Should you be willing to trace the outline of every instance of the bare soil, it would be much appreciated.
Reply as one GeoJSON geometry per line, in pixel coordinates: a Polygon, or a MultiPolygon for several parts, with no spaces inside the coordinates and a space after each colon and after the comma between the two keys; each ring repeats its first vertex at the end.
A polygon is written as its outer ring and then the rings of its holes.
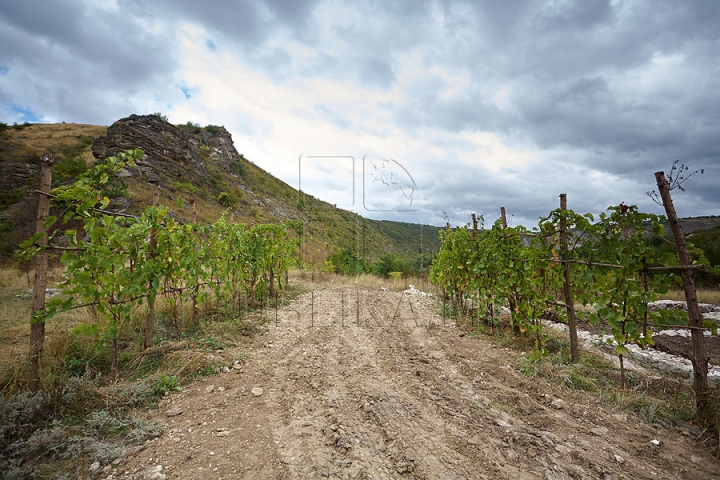
{"type": "MultiPolygon", "coordinates": [[[[361,291],[359,309],[356,290],[329,289],[307,294],[278,313],[278,326],[271,320],[265,333],[254,338],[247,361],[226,373],[205,379],[163,399],[160,409],[148,412],[148,417],[161,419],[169,425],[164,435],[140,446],[111,471],[98,476],[119,478],[246,479],[270,478],[447,479],[720,479],[720,461],[705,451],[686,430],[664,428],[611,409],[591,395],[563,390],[523,375],[512,366],[515,353],[469,335],[437,316],[434,298],[379,291],[361,291]]],[[[230,364],[238,352],[222,351],[230,364]]]]}

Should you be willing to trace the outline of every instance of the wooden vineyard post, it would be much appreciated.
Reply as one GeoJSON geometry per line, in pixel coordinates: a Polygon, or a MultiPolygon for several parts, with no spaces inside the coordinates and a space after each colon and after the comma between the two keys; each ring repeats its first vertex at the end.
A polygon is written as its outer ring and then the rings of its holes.
{"type": "Polygon", "coordinates": [[[574,303],[570,278],[570,264],[568,261],[568,248],[567,219],[564,214],[567,209],[567,194],[560,194],[560,208],[561,212],[560,227],[560,237],[561,249],[564,271],[564,292],[567,315],[568,315],[568,324],[570,340],[572,363],[579,363],[579,351],[577,333],[577,324],[574,307],[574,303]]]}
{"type": "MultiPolygon", "coordinates": [[[[30,345],[28,381],[28,391],[35,392],[40,389],[40,362],[44,347],[45,331],[45,321],[35,317],[45,308],[45,294],[47,279],[48,257],[47,251],[43,249],[35,258],[35,278],[31,316],[30,345]]],[[[42,156],[41,167],[41,175],[36,228],[36,232],[44,235],[36,242],[43,247],[47,245],[45,221],[49,213],[50,199],[49,197],[52,179],[53,155],[48,153],[42,156]]]]}
{"type": "MultiPolygon", "coordinates": [[[[192,307],[192,322],[194,326],[199,325],[200,312],[197,304],[198,292],[199,290],[198,279],[196,276],[195,281],[196,285],[192,286],[192,293],[191,297],[192,307]]],[[[197,214],[196,201],[195,197],[191,197],[190,201],[192,217],[192,222],[196,230],[197,227],[197,214]]]]}
{"type": "MultiPolygon", "coordinates": [[[[500,208],[502,224],[503,234],[504,235],[507,228],[506,210],[504,206],[500,208]]],[[[512,315],[516,313],[516,309],[515,300],[512,295],[508,299],[509,307],[512,315]]],[[[519,334],[520,332],[520,324],[513,322],[513,329],[514,333],[519,334]]],[[[516,288],[513,284],[513,296],[516,292],[516,288]]],[[[511,317],[511,319],[515,317],[511,317]]]]}
{"type": "Polygon", "coordinates": [[[702,328],[702,317],[699,309],[696,290],[693,277],[690,258],[682,229],[677,217],[672,200],[668,184],[663,171],[655,173],[657,183],[662,201],[675,242],[678,253],[684,292],[686,299],[690,325],[693,351],[691,361],[693,368],[694,385],[696,400],[696,407],[701,418],[706,418],[709,413],[707,404],[708,384],[708,360],[705,347],[704,332],[702,328]]]}
{"type": "MultiPolygon", "coordinates": [[[[154,323],[155,303],[155,299],[154,295],[148,296],[148,310],[146,318],[144,335],[143,350],[147,349],[152,347],[152,339],[154,323]]],[[[150,242],[151,258],[155,259],[157,246],[156,233],[154,226],[150,235],[150,242]]],[[[153,206],[156,207],[159,203],[159,183],[153,183],[153,206]]],[[[149,290],[152,289],[152,278],[148,284],[149,290]]]]}

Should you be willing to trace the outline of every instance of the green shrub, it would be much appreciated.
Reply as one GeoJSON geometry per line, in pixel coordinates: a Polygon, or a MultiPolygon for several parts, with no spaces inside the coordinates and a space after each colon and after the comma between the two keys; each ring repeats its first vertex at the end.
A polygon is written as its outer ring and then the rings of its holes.
{"type": "Polygon", "coordinates": [[[55,163],[53,170],[53,182],[56,186],[68,182],[77,180],[81,174],[85,173],[89,168],[86,162],[80,157],[75,157],[71,156],[55,163]]]}
{"type": "Polygon", "coordinates": [[[383,277],[388,278],[391,272],[394,272],[403,270],[402,266],[399,260],[395,254],[387,253],[380,257],[380,259],[373,265],[373,269],[375,274],[383,277]]]}
{"type": "Polygon", "coordinates": [[[177,379],[174,375],[168,376],[163,373],[156,383],[155,387],[155,391],[158,396],[163,396],[168,393],[181,390],[177,379]]]}
{"type": "Polygon", "coordinates": [[[3,450],[8,447],[10,442],[22,436],[29,435],[36,429],[38,424],[47,420],[50,416],[52,412],[51,403],[51,397],[42,391],[33,393],[29,392],[22,392],[9,398],[0,397],[0,445],[3,450]]]}
{"type": "Polygon", "coordinates": [[[201,190],[191,183],[187,181],[183,182],[174,181],[170,181],[170,185],[174,188],[182,192],[196,194],[201,190]]]}
{"type": "Polygon", "coordinates": [[[241,162],[232,161],[230,164],[230,171],[242,177],[244,177],[246,172],[245,171],[244,167],[241,162]]]}
{"type": "Polygon", "coordinates": [[[202,129],[199,124],[189,121],[184,124],[180,124],[176,126],[183,130],[187,131],[191,133],[197,134],[201,133],[202,129]]]}
{"type": "Polygon", "coordinates": [[[26,187],[21,187],[7,191],[0,191],[0,210],[4,210],[11,205],[18,203],[27,193],[26,187]]]}
{"type": "Polygon", "coordinates": [[[230,207],[232,203],[231,202],[230,195],[226,192],[221,192],[218,197],[217,200],[219,204],[224,206],[226,207],[230,207]]]}
{"type": "Polygon", "coordinates": [[[80,135],[78,136],[79,142],[78,146],[80,149],[84,149],[92,145],[92,144],[94,140],[93,138],[85,135],[80,135]]]}

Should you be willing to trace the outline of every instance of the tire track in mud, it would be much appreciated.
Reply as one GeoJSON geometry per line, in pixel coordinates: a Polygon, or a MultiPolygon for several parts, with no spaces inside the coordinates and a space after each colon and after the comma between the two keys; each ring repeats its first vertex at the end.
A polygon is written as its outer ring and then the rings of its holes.
{"type": "Polygon", "coordinates": [[[434,299],[417,295],[334,289],[308,293],[278,313],[278,327],[271,323],[268,332],[259,338],[241,374],[223,374],[169,399],[168,405],[187,410],[184,427],[211,422],[231,432],[228,438],[217,432],[185,447],[186,430],[172,429],[128,464],[138,479],[153,465],[147,456],[166,450],[167,478],[259,478],[460,479],[595,479],[720,478],[720,462],[697,449],[690,439],[668,429],[644,423],[611,410],[590,395],[562,391],[525,376],[508,364],[513,355],[481,338],[472,338],[436,315],[434,299]],[[225,385],[221,395],[206,392],[204,384],[225,385]],[[253,386],[264,388],[261,398],[247,394],[253,386]],[[208,456],[207,451],[227,450],[228,457],[208,456]],[[649,441],[660,440],[659,447],[649,441]]]}

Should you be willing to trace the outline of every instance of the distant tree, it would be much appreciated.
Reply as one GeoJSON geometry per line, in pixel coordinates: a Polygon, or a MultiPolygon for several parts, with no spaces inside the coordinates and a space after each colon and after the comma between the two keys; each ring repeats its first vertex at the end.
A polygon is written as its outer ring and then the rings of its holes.
{"type": "Polygon", "coordinates": [[[53,170],[53,185],[57,186],[69,181],[76,181],[80,175],[86,172],[89,168],[86,162],[80,157],[71,156],[55,163],[53,170]]]}
{"type": "Polygon", "coordinates": [[[712,271],[712,269],[699,270],[695,273],[698,283],[708,287],[717,287],[720,283],[720,275],[717,270],[720,266],[720,225],[710,229],[697,231],[687,237],[687,239],[690,245],[702,251],[710,264],[716,271],[712,271]]]}
{"type": "Polygon", "coordinates": [[[340,250],[336,250],[328,259],[334,267],[334,272],[346,275],[356,275],[365,271],[365,267],[362,260],[359,258],[354,250],[350,248],[345,248],[340,250]]]}
{"type": "Polygon", "coordinates": [[[381,257],[373,266],[373,272],[378,275],[386,278],[390,278],[389,277],[390,272],[402,271],[403,269],[396,255],[391,253],[387,253],[381,257]]]}

